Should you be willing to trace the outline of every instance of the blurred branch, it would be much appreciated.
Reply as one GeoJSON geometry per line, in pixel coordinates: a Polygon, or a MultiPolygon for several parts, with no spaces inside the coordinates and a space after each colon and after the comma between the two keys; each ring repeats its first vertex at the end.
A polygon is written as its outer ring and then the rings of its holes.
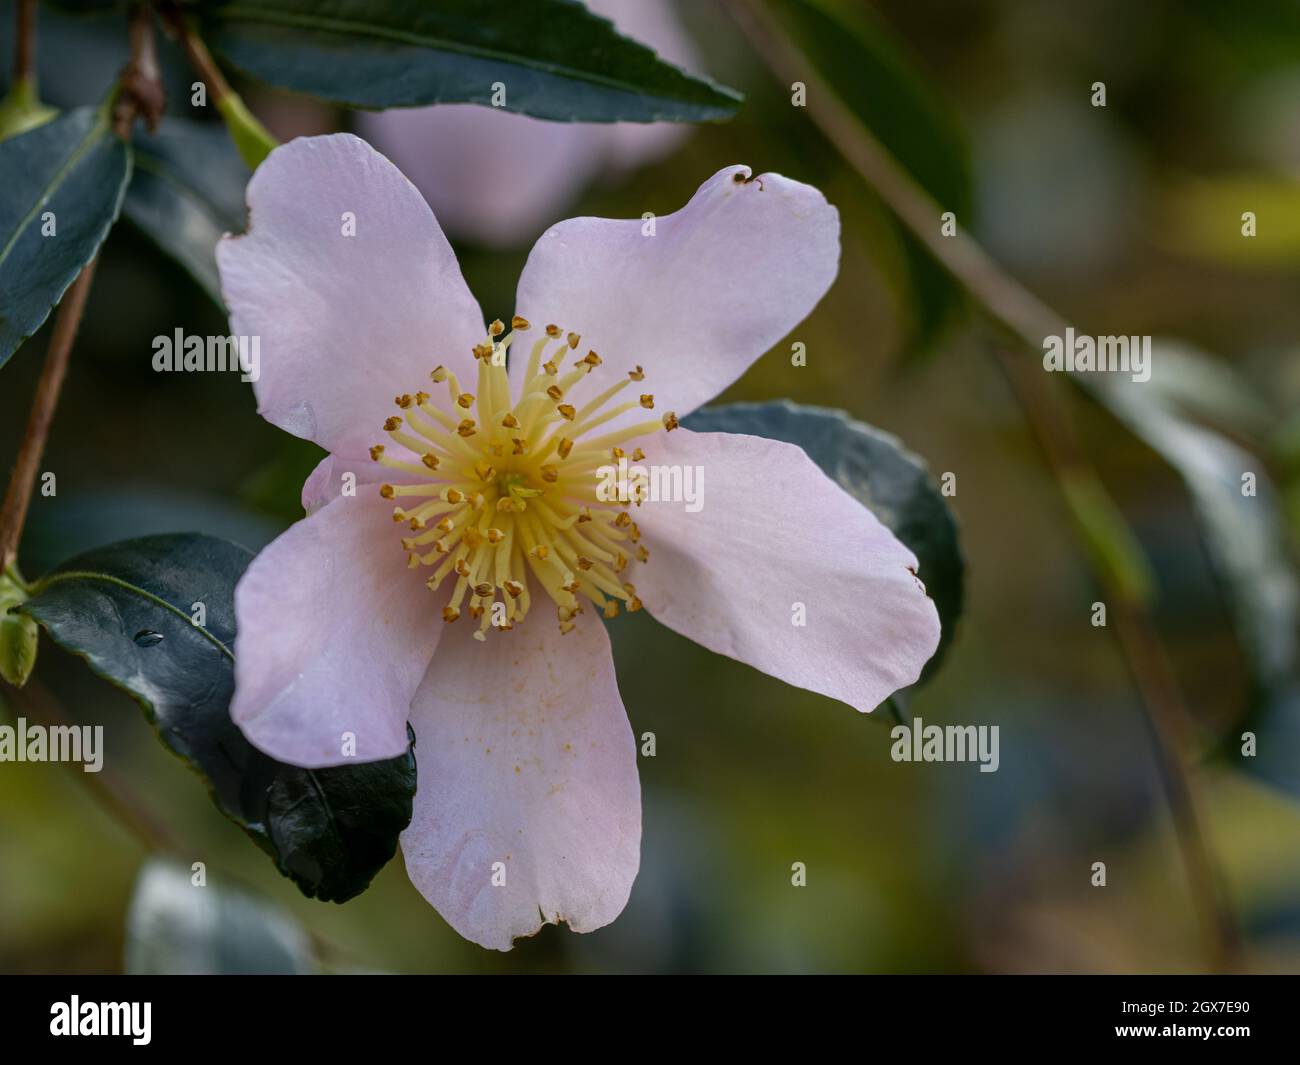
{"type": "MultiPolygon", "coordinates": [[[[1090,563],[1117,619],[1112,630],[1144,707],[1147,722],[1154,736],[1163,780],[1193,898],[1214,970],[1234,969],[1241,953],[1238,933],[1221,880],[1206,844],[1190,759],[1191,719],[1147,605],[1146,564],[1137,542],[1080,444],[1067,406],[1037,371],[1003,344],[993,344],[998,360],[1062,494],[1090,563]]],[[[962,229],[950,236],[941,235],[942,208],[925,192],[832,91],[759,0],[723,0],[727,8],[765,64],[783,81],[805,83],[807,112],[828,140],[944,267],[978,300],[988,314],[1036,352],[1048,335],[1063,335],[1067,325],[1056,313],[1007,273],[962,229]]]]}
{"type": "MultiPolygon", "coordinates": [[[[146,808],[119,776],[103,768],[95,773],[85,772],[82,763],[64,762],[104,808],[150,852],[176,852],[178,847],[169,832],[146,812],[146,808]]],[[[21,690],[0,682],[0,690],[17,713],[38,722],[46,727],[79,727],[55,696],[34,676],[21,690]]]]}

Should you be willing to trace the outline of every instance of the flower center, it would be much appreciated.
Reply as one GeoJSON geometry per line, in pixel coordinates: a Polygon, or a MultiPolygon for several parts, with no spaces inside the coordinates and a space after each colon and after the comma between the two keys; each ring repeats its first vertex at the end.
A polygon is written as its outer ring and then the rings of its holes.
{"type": "Polygon", "coordinates": [[[439,365],[430,375],[435,385],[446,387],[447,400],[442,405],[427,391],[395,397],[402,414],[388,419],[383,426],[392,443],[372,446],[371,459],[408,476],[380,488],[383,498],[401,499],[392,516],[411,533],[400,540],[411,568],[434,567],[426,585],[433,591],[455,578],[442,618],[455,623],[465,605],[479,625],[475,637],[483,640],[488,626],[506,631],[526,617],[533,602],[533,581],[555,604],[561,633],[572,631],[585,598],[612,619],[622,604],[631,612],[642,607],[626,571],[632,558],[644,563],[650,556],[626,504],[600,498],[598,469],[624,458],[639,462],[646,457],[639,446],[628,456],[620,445],[656,431],[677,428],[674,413],[607,432],[598,431],[630,410],[655,408],[651,393],[623,399],[621,392],[645,376],[640,366],[599,393],[584,396],[586,380],[603,362],[593,350],[578,359],[580,337],[551,324],[532,345],[521,395],[512,400],[505,360],[513,341],[531,328],[526,319],[514,317],[510,334],[499,320],[492,323],[487,340],[472,350],[478,365],[477,393],[463,392],[455,375],[439,365]]]}

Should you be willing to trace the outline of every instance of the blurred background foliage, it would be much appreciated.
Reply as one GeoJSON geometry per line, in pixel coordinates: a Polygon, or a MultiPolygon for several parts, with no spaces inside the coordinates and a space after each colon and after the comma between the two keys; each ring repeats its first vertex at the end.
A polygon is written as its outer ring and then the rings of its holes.
{"type": "MultiPolygon", "coordinates": [[[[582,937],[551,927],[502,956],[463,942],[418,895],[395,859],[367,893],[341,907],[305,900],[215,809],[185,767],[157,743],[134,704],[45,641],[36,674],[82,722],[105,725],[110,771],[181,840],[181,862],[205,861],[211,881],[308,930],[281,943],[340,971],[1197,971],[1205,959],[1142,714],[1111,636],[1089,624],[1097,590],[1050,477],[962,296],[768,73],[719,4],[678,6],[709,75],[747,94],[732,122],[697,127],[668,158],[588,187],[566,213],[634,217],[678,208],[711,173],[740,162],[818,185],[844,216],[844,251],[838,283],[793,338],[807,344],[807,366],[791,367],[788,342],[767,355],[723,398],[834,406],[898,436],[938,474],[952,470],[968,568],[965,617],[942,670],[911,706],[927,722],[1001,725],[1001,769],[892,763],[887,725],[708,653],[638,614],[610,627],[633,732],[657,734],[657,757],[640,761],[645,805],[642,869],[626,912],[613,926],[582,937]],[[790,886],[793,861],[807,863],[808,887],[790,886]],[[1089,886],[1095,861],[1107,863],[1107,887],[1089,886]]],[[[1293,560],[1300,526],[1300,12],[1289,0],[1017,3],[1006,0],[834,0],[873,60],[844,68],[847,43],[787,3],[771,5],[832,81],[846,80],[883,124],[876,132],[1003,265],[1083,332],[1173,336],[1207,353],[1216,374],[1186,402],[1191,416],[1252,452],[1276,482],[1288,522],[1278,541],[1293,560]],[[1258,212],[1259,237],[1240,237],[1241,211],[1258,212]],[[1106,83],[1106,107],[1089,103],[1096,81],[1106,83]]],[[[299,487],[320,453],[258,419],[251,391],[233,376],[155,374],[149,365],[154,335],[224,333],[225,317],[201,285],[133,225],[117,226],[105,246],[44,465],[58,474],[58,497],[35,499],[20,557],[29,577],[88,547],[151,532],[201,530],[259,548],[300,516],[299,487]]],[[[1250,970],[1300,969],[1300,700],[1294,679],[1294,631],[1271,633],[1284,648],[1267,693],[1243,644],[1238,604],[1211,561],[1193,500],[1171,466],[1097,404],[1074,401],[1088,452],[1134,525],[1158,578],[1157,618],[1210,758],[1200,772],[1209,844],[1225,875],[1250,970]],[[1259,730],[1258,762],[1240,757],[1240,732],[1259,730]]],[[[128,905],[149,856],[65,767],[0,765],[0,972],[113,971],[159,963],[126,946],[128,905]]],[[[57,106],[98,101],[127,56],[121,20],[71,17],[42,8],[42,95],[57,106]]],[[[507,316],[533,233],[509,249],[458,245],[465,274],[487,314],[507,316]]],[[[352,127],[353,114],[248,83],[243,96],[279,139],[352,127]]],[[[0,455],[15,453],[49,325],[7,367],[0,386],[0,455]]],[[[164,45],[170,112],[202,123],[189,104],[190,74],[164,45]]],[[[0,2],[0,56],[10,52],[12,2],[0,2]]],[[[161,893],[176,876],[154,866],[141,889],[161,893]]],[[[1258,575],[1264,593],[1293,579],[1277,569],[1258,575]]]]}

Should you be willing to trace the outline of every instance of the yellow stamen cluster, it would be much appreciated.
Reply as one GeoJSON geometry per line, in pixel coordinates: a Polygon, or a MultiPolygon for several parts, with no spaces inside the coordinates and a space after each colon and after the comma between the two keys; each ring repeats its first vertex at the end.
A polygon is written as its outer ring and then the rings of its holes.
{"type": "Polygon", "coordinates": [[[580,347],[580,335],[549,324],[531,347],[522,394],[513,401],[505,363],[510,347],[531,325],[516,315],[507,334],[501,321],[492,322],[487,340],[472,350],[478,365],[476,392],[462,391],[454,373],[438,365],[429,378],[447,391],[445,406],[427,391],[395,397],[402,414],[388,418],[383,427],[393,445],[377,444],[369,450],[373,461],[412,476],[379,488],[384,499],[402,498],[392,517],[410,532],[400,540],[411,568],[434,567],[426,582],[433,591],[454,575],[454,586],[441,616],[449,623],[460,619],[463,606],[479,623],[475,638],[484,639],[489,626],[506,631],[525,619],[533,603],[529,574],[555,604],[561,633],[572,631],[585,598],[610,618],[642,606],[626,571],[631,557],[645,563],[649,556],[625,503],[597,499],[598,469],[625,454],[618,444],[678,425],[674,414],[601,433],[594,432],[632,409],[653,409],[653,395],[613,402],[626,385],[645,379],[641,366],[591,398],[584,397],[586,378],[603,364],[594,350],[565,367],[567,358],[580,347]]]}

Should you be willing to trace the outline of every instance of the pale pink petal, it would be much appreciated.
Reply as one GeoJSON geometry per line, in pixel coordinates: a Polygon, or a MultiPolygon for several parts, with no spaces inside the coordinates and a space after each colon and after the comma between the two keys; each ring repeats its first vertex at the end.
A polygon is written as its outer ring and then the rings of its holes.
{"type": "Polygon", "coordinates": [[[274,150],[252,177],[247,192],[250,215],[247,235],[222,239],[216,252],[234,335],[260,337],[260,379],[254,385],[259,412],[281,428],[338,452],[358,451],[380,439],[383,420],[393,412],[393,395],[420,389],[437,363],[467,374],[473,371],[472,347],[486,336],[477,304],[467,288],[451,248],[423,198],[392,164],[355,136],[340,134],[295,140],[274,150]],[[355,235],[346,235],[354,218],[355,235]]]}
{"type": "MultiPolygon", "coordinates": [[[[395,484],[425,483],[429,478],[386,466],[371,459],[368,453],[349,455],[330,453],[320,461],[304,483],[302,490],[302,502],[305,513],[311,514],[333,499],[363,492],[376,493],[379,485],[386,483],[395,484]]],[[[387,448],[390,455],[414,462],[414,457],[399,445],[388,443],[387,448]]]]}
{"type": "Polygon", "coordinates": [[[254,745],[281,761],[312,768],[395,757],[407,748],[406,722],[412,697],[436,647],[443,624],[419,573],[409,571],[391,517],[392,505],[371,491],[352,497],[339,496],[285,532],[256,557],[236,587],[235,693],[230,715],[254,745]],[[355,756],[344,753],[347,733],[355,737],[355,756]]]}
{"type": "MultiPolygon", "coordinates": [[[[417,185],[448,232],[488,245],[506,246],[536,238],[594,178],[628,170],[669,154],[692,130],[686,123],[565,123],[540,120],[501,109],[467,104],[451,104],[432,107],[366,112],[357,115],[357,129],[389,155],[417,185]]],[[[689,69],[700,69],[694,48],[665,0],[592,0],[588,6],[613,21],[623,33],[654,48],[663,58],[689,69]]]]}
{"type": "Polygon", "coordinates": [[[611,922],[624,908],[639,865],[640,793],[634,740],[617,688],[608,637],[600,620],[588,615],[566,636],[541,607],[524,623],[507,632],[489,632],[484,643],[470,638],[474,628],[463,620],[451,625],[415,698],[410,720],[416,732],[419,779],[413,820],[400,841],[413,884],[461,935],[490,949],[509,950],[514,938],[533,934],[545,923],[565,922],[576,932],[590,931],[611,922]],[[504,887],[492,881],[504,871],[504,887]]]}
{"type": "MultiPolygon", "coordinates": [[[[710,178],[681,211],[647,221],[576,218],[551,227],[533,248],[518,286],[517,312],[535,322],[552,323],[581,334],[583,350],[594,349],[604,361],[600,380],[613,380],[640,364],[646,373],[643,390],[656,396],[656,411],[674,410],[680,418],[717,395],[809,314],[833,281],[839,260],[839,215],[816,189],[771,173],[752,179],[747,167],[728,167],[710,178]]],[[[517,389],[525,370],[525,359],[511,359],[511,375],[517,389]]],[[[646,413],[634,411],[613,427],[646,413]]]]}
{"type": "Polygon", "coordinates": [[[830,480],[797,446],[742,434],[692,432],[682,429],[644,441],[649,464],[704,470],[699,510],[691,514],[683,503],[648,501],[633,511],[651,558],[629,575],[646,607],[661,622],[711,650],[746,663],[787,682],[845,702],[867,713],[896,691],[914,682],[937,646],[940,630],[936,609],[916,574],[917,558],[865,508],[830,480]]]}

